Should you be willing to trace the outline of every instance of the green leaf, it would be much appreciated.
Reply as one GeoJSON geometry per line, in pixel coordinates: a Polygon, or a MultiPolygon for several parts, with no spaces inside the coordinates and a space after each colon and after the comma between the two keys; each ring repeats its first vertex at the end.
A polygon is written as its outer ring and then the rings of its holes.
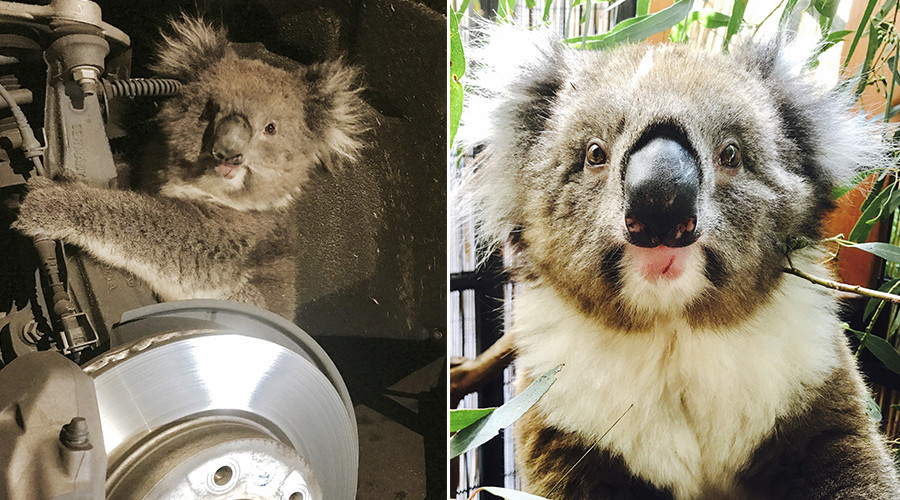
{"type": "Polygon", "coordinates": [[[867,24],[872,13],[873,12],[878,0],[869,0],[869,1],[858,25],[858,28],[846,56],[843,66],[845,69],[849,64],[850,60],[866,28],[864,28],[867,24]]]}
{"type": "Polygon", "coordinates": [[[465,13],[466,9],[467,9],[469,4],[470,4],[470,0],[463,0],[460,6],[457,10],[457,12],[460,16],[465,13]]]}
{"type": "Polygon", "coordinates": [[[536,0],[526,0],[526,7],[529,9],[535,8],[536,6],[536,0]]]}
{"type": "Polygon", "coordinates": [[[867,335],[863,332],[857,331],[845,326],[845,329],[849,330],[859,338],[865,348],[874,354],[887,368],[900,375],[900,355],[891,344],[879,337],[871,334],[867,335]]]}
{"type": "Polygon", "coordinates": [[[866,240],[875,223],[880,217],[890,212],[885,212],[885,206],[896,206],[898,200],[894,199],[900,195],[900,190],[892,189],[886,189],[878,193],[876,197],[864,207],[861,215],[854,227],[851,231],[847,239],[853,242],[862,242],[866,240]]]}
{"type": "MultiPolygon", "coordinates": [[[[665,9],[649,15],[628,19],[618,24],[607,33],[586,37],[583,48],[595,50],[607,48],[619,44],[640,41],[672,27],[685,17],[693,4],[693,0],[678,0],[672,5],[665,9]]],[[[575,46],[582,44],[582,37],[565,39],[566,43],[575,46]]]]}
{"type": "Polygon", "coordinates": [[[484,491],[508,500],[547,500],[543,497],[519,491],[497,487],[480,487],[474,492],[484,491]]]}
{"type": "Polygon", "coordinates": [[[714,29],[728,26],[730,20],[730,16],[711,9],[698,9],[690,12],[683,22],[677,24],[671,29],[670,38],[673,42],[683,42],[687,40],[687,31],[694,22],[699,22],[700,25],[708,29],[714,29]]]}
{"type": "MultiPolygon", "coordinates": [[[[865,310],[863,318],[868,319],[876,309],[879,303],[881,303],[883,299],[872,298],[868,300],[865,310]]],[[[881,286],[878,290],[884,292],[889,293],[893,293],[892,289],[896,287],[899,282],[900,284],[900,278],[894,278],[881,286]]]]}
{"type": "Polygon", "coordinates": [[[886,175],[886,171],[881,171],[866,198],[860,207],[860,211],[863,212],[871,205],[887,185],[892,189],[896,188],[894,183],[888,184],[883,182],[886,175]]]}
{"type": "Polygon", "coordinates": [[[822,39],[821,43],[819,43],[814,52],[810,57],[810,61],[816,63],[820,55],[838,43],[839,43],[848,35],[854,32],[851,30],[839,30],[830,33],[822,39]]]}
{"type": "Polygon", "coordinates": [[[837,12],[839,0],[814,0],[813,6],[818,13],[827,18],[833,19],[837,12]]]}
{"type": "Polygon", "coordinates": [[[492,413],[496,409],[492,408],[486,408],[482,409],[455,409],[450,411],[450,415],[449,422],[450,432],[456,432],[472,424],[481,418],[492,413]]]}
{"type": "Polygon", "coordinates": [[[448,146],[452,147],[462,114],[464,94],[461,79],[466,69],[466,63],[459,31],[457,15],[451,11],[447,15],[450,42],[449,79],[448,85],[449,89],[448,138],[448,146]]]}
{"type": "Polygon", "coordinates": [[[789,0],[786,4],[779,20],[779,29],[783,32],[785,32],[787,28],[788,22],[799,0],[789,0]]]}
{"type": "Polygon", "coordinates": [[[636,7],[636,11],[635,16],[644,16],[649,15],[650,7],[650,0],[637,0],[636,7]]]}
{"type": "Polygon", "coordinates": [[[453,458],[479,446],[494,437],[502,428],[506,428],[518,419],[537,402],[556,380],[556,375],[563,366],[558,365],[541,376],[526,389],[489,415],[456,433],[450,440],[450,457],[453,458]]]}
{"type": "Polygon", "coordinates": [[[892,262],[900,262],[900,247],[888,243],[878,242],[871,242],[867,243],[859,243],[850,245],[846,245],[851,248],[856,248],[872,254],[892,262]]]}
{"type": "Polygon", "coordinates": [[[551,11],[552,4],[554,0],[545,0],[542,19],[542,22],[546,24],[549,22],[549,18],[551,11]]]}
{"type": "Polygon", "coordinates": [[[882,418],[881,408],[879,406],[870,395],[866,394],[866,411],[870,418],[872,418],[876,422],[881,422],[882,418]]]}
{"type": "Polygon", "coordinates": [[[738,32],[742,22],[747,3],[747,0],[734,0],[731,14],[726,34],[723,40],[723,50],[727,52],[731,37],[738,32]]]}
{"type": "Polygon", "coordinates": [[[890,341],[890,340],[894,335],[900,328],[900,310],[895,303],[890,303],[891,311],[891,323],[886,333],[886,339],[890,341]]]}
{"type": "Polygon", "coordinates": [[[869,75],[875,55],[883,40],[884,32],[877,29],[878,24],[875,19],[871,20],[868,30],[868,44],[864,60],[857,73],[859,81],[854,95],[858,98],[862,94],[867,84],[869,75]]]}
{"type": "Polygon", "coordinates": [[[858,185],[863,181],[873,174],[882,172],[882,169],[878,168],[874,168],[859,173],[855,175],[846,183],[835,187],[832,192],[832,199],[835,200],[843,196],[858,185]]]}
{"type": "Polygon", "coordinates": [[[509,20],[512,18],[517,0],[500,0],[498,7],[498,19],[503,20],[509,20]]]}

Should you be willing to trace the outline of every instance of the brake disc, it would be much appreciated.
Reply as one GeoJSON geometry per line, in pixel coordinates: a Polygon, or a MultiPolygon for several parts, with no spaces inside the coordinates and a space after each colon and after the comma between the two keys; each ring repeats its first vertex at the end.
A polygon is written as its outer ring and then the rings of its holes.
{"type": "Polygon", "coordinates": [[[217,301],[188,301],[158,304],[127,314],[116,337],[125,343],[82,367],[94,379],[105,446],[109,459],[107,498],[250,498],[287,500],[350,499],[356,495],[358,448],[355,419],[348,394],[333,364],[315,342],[296,326],[268,312],[239,304],[217,301]]]}

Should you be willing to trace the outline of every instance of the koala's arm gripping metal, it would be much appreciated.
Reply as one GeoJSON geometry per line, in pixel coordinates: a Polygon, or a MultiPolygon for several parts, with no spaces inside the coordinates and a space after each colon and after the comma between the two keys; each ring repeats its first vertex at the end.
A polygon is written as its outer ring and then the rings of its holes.
{"type": "MultiPolygon", "coordinates": [[[[44,128],[46,144],[44,174],[52,177],[61,174],[82,179],[92,183],[109,186],[116,185],[117,173],[109,143],[106,135],[98,91],[109,47],[99,23],[100,17],[98,8],[88,24],[79,19],[68,20],[50,17],[51,35],[56,37],[44,53],[48,69],[47,76],[44,128]]],[[[58,320],[59,330],[58,345],[63,354],[72,355],[99,343],[99,337],[85,313],[79,310],[60,274],[56,259],[57,241],[38,237],[35,244],[45,279],[51,288],[49,296],[51,310],[58,320]]],[[[86,8],[97,6],[91,2],[80,1],[79,6],[86,8]]],[[[67,6],[66,2],[54,1],[49,7],[67,6]]]]}
{"type": "MultiPolygon", "coordinates": [[[[117,172],[106,133],[101,98],[105,96],[100,80],[110,48],[108,40],[125,47],[131,44],[129,37],[119,30],[103,22],[99,5],[89,0],[52,0],[48,5],[32,5],[0,1],[0,20],[26,24],[34,29],[46,32],[51,42],[43,52],[47,68],[44,126],[45,148],[41,148],[13,98],[4,90],[4,99],[10,106],[23,138],[22,146],[26,157],[32,160],[36,175],[53,178],[60,175],[111,188],[117,184],[117,172]]],[[[112,307],[101,306],[99,294],[129,287],[119,285],[127,280],[94,265],[87,256],[76,253],[66,257],[60,242],[39,236],[34,241],[48,309],[53,322],[57,346],[64,354],[77,357],[81,350],[99,345],[100,339],[92,323],[100,327],[102,331],[108,330],[118,309],[127,309],[146,304],[149,292],[136,294],[143,300],[118,299],[121,293],[106,293],[103,299],[114,298],[112,307]],[[91,311],[91,319],[79,308],[81,304],[91,311]],[[65,257],[58,262],[58,255],[65,257]]]]}

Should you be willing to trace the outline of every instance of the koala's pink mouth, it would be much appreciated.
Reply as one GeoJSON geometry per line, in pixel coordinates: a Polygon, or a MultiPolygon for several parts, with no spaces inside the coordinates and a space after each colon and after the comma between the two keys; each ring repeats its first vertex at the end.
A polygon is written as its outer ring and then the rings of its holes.
{"type": "Polygon", "coordinates": [[[627,252],[630,253],[638,270],[643,277],[651,281],[657,281],[661,279],[674,280],[680,277],[685,271],[691,250],[691,247],[670,248],[662,245],[652,248],[644,248],[631,245],[627,245],[627,252]]]}
{"type": "Polygon", "coordinates": [[[236,177],[240,172],[243,167],[239,165],[233,165],[225,163],[221,163],[214,168],[217,174],[227,179],[232,179],[236,177]]]}

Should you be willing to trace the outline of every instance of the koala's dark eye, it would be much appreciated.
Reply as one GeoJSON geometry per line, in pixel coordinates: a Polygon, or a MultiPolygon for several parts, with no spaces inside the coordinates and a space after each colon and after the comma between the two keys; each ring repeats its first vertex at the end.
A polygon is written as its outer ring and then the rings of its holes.
{"type": "Polygon", "coordinates": [[[725,145],[720,152],[718,161],[721,166],[726,168],[735,169],[740,167],[742,162],[741,151],[739,147],[736,143],[731,142],[725,145]]]}
{"type": "Polygon", "coordinates": [[[595,169],[605,166],[607,163],[608,159],[606,150],[600,140],[595,138],[590,141],[586,149],[584,162],[586,168],[595,169]]]}
{"type": "Polygon", "coordinates": [[[265,126],[264,131],[265,135],[274,135],[276,132],[276,127],[274,123],[269,123],[265,126]]]}

